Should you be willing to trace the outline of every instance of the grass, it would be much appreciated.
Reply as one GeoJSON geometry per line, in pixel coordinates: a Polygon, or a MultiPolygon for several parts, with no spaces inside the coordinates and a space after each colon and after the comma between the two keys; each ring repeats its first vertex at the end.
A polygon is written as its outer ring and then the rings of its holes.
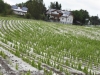
{"type": "Polygon", "coordinates": [[[24,59],[27,63],[29,62],[33,66],[39,69],[41,69],[41,63],[44,63],[48,65],[58,69],[62,72],[66,70],[64,70],[65,68],[61,65],[68,66],[73,67],[73,68],[84,71],[86,73],[87,73],[87,69],[91,69],[91,70],[95,69],[92,67],[96,66],[96,69],[97,71],[100,66],[100,45],[100,28],[94,27],[77,26],[71,25],[65,25],[58,23],[51,23],[42,21],[32,20],[23,19],[15,18],[8,18],[0,17],[0,21],[1,25],[0,32],[5,35],[3,37],[0,33],[0,40],[2,37],[2,42],[8,44],[9,46],[8,41],[12,43],[10,46],[17,50],[15,52],[13,51],[14,54],[19,57],[24,59]],[[39,62],[31,61],[32,59],[37,60],[39,62]],[[26,58],[23,58],[22,55],[23,54],[26,58]],[[4,42],[3,39],[7,41],[4,42]],[[31,49],[33,49],[32,53],[31,50],[31,49]],[[13,47],[12,45],[13,43],[14,45],[13,47]],[[59,66],[55,65],[58,64],[59,66]],[[81,67],[85,66],[84,67],[84,68],[81,67]],[[30,54],[31,51],[31,56],[30,54]],[[4,32],[5,30],[5,34],[4,32]],[[31,60],[28,60],[29,59],[31,60]]]}

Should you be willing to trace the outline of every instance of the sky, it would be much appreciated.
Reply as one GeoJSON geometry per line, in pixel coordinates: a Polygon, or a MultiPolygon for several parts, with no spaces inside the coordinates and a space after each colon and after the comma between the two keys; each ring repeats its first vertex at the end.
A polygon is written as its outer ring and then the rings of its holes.
{"type": "MultiPolygon", "coordinates": [[[[83,9],[88,11],[91,17],[92,16],[97,16],[98,15],[100,19],[100,0],[95,0],[97,1],[93,0],[43,0],[45,4],[46,7],[48,8],[50,4],[50,2],[54,2],[58,1],[58,4],[59,2],[62,6],[62,9],[65,10],[78,10],[83,9]]],[[[28,1],[26,0],[4,0],[4,2],[8,2],[6,3],[13,5],[17,3],[20,3],[28,1]]]]}

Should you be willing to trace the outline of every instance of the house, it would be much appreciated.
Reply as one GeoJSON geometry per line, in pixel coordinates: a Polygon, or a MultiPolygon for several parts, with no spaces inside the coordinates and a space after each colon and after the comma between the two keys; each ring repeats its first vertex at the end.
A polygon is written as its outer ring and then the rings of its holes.
{"type": "Polygon", "coordinates": [[[49,9],[46,13],[49,17],[50,22],[51,21],[55,21],[65,24],[73,24],[73,16],[71,12],[66,10],[59,10],[53,9],[49,9]]]}
{"type": "Polygon", "coordinates": [[[59,12],[55,9],[50,9],[45,13],[49,16],[49,20],[52,21],[60,21],[60,15],[61,17],[60,13],[57,13],[59,12]]]}
{"type": "Polygon", "coordinates": [[[27,13],[28,9],[27,7],[19,7],[15,5],[14,4],[11,8],[15,14],[20,15],[25,15],[27,13]]]}

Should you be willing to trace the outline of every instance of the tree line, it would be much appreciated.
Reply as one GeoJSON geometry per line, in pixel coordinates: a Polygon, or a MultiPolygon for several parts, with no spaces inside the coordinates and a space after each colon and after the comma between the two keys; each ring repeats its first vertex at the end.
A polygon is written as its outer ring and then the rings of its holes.
{"type": "MultiPolygon", "coordinates": [[[[46,8],[44,3],[43,0],[29,0],[24,3],[23,2],[15,5],[18,5],[16,6],[23,7],[27,7],[28,9],[28,11],[26,15],[25,14],[25,18],[31,19],[29,18],[34,19],[38,19],[45,20],[46,18],[46,14],[47,8],[46,8]]],[[[12,15],[13,13],[11,9],[11,6],[8,4],[3,2],[5,1],[1,0],[0,1],[0,15],[12,15]]],[[[50,6],[49,8],[54,9],[59,9],[60,11],[61,7],[61,3],[60,5],[58,2],[52,2],[51,1],[50,6]]]]}
{"type": "Polygon", "coordinates": [[[3,16],[7,15],[11,15],[13,13],[11,9],[11,6],[8,4],[3,2],[5,1],[1,0],[0,1],[0,15],[4,15],[3,16]]]}
{"type": "Polygon", "coordinates": [[[16,4],[17,6],[22,7],[24,6],[28,8],[28,13],[26,14],[26,18],[39,19],[40,19],[44,20],[45,18],[46,8],[44,3],[43,0],[28,0],[27,2],[23,3],[16,4]]]}
{"type": "MultiPolygon", "coordinates": [[[[44,3],[43,0],[29,0],[24,3],[15,4],[18,5],[16,6],[23,7],[24,6],[28,8],[28,12],[25,16],[25,18],[39,19],[44,20],[46,19],[46,14],[47,8],[46,8],[44,3]]],[[[88,11],[86,10],[80,9],[82,10],[75,10],[71,11],[72,14],[74,18],[73,23],[73,24],[78,25],[76,24],[83,25],[89,24],[96,25],[100,25],[100,20],[98,16],[90,16],[88,11]]],[[[0,1],[0,15],[12,15],[13,13],[11,9],[11,6],[8,4],[3,2],[5,1],[1,0],[0,1]]],[[[61,10],[62,9],[62,5],[56,1],[57,2],[51,2],[49,7],[50,9],[54,9],[61,10]]]]}
{"type": "Polygon", "coordinates": [[[100,20],[98,16],[90,16],[87,10],[80,9],[82,10],[77,10],[71,11],[74,17],[73,24],[78,25],[88,25],[86,24],[95,25],[100,25],[100,20]],[[90,22],[90,23],[89,24],[89,22],[90,22]]]}

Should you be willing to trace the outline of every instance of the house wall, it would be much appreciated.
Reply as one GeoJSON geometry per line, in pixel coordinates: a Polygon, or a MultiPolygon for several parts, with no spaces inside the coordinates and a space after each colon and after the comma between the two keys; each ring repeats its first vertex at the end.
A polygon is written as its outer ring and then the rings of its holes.
{"type": "Polygon", "coordinates": [[[73,16],[71,15],[66,18],[67,17],[60,17],[60,22],[64,24],[72,24],[73,22],[73,16]]]}
{"type": "Polygon", "coordinates": [[[14,12],[15,14],[20,15],[25,15],[26,13],[25,12],[15,11],[14,12]]]}
{"type": "Polygon", "coordinates": [[[20,15],[25,15],[27,12],[28,8],[26,7],[22,7],[22,8],[15,5],[11,6],[11,8],[15,14],[20,15]]]}
{"type": "Polygon", "coordinates": [[[73,24],[73,16],[71,14],[67,19],[67,24],[73,24]]]}
{"type": "Polygon", "coordinates": [[[50,15],[49,19],[52,18],[54,18],[54,16],[50,15]]]}
{"type": "Polygon", "coordinates": [[[67,24],[67,20],[66,22],[67,18],[65,17],[60,17],[60,22],[64,24],[67,24]]]}

